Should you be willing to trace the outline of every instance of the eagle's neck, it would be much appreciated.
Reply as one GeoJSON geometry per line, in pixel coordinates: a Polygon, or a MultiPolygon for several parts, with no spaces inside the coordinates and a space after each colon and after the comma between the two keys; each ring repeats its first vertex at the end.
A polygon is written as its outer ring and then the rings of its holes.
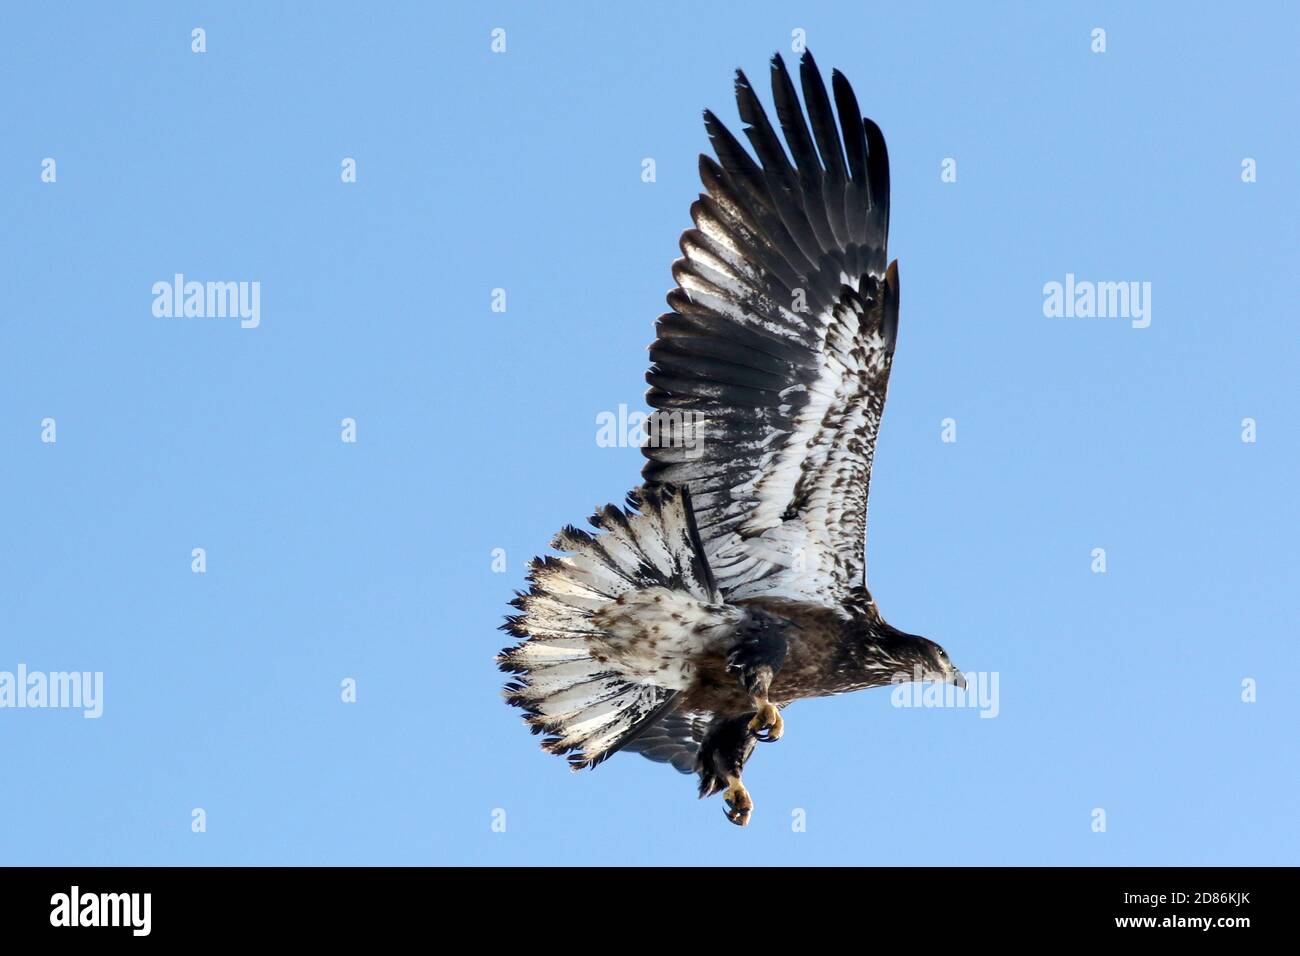
{"type": "Polygon", "coordinates": [[[863,617],[845,623],[845,631],[841,645],[846,659],[837,670],[852,681],[852,689],[889,685],[898,674],[906,674],[909,681],[917,666],[923,666],[928,643],[925,639],[900,631],[877,617],[873,619],[863,617]]]}

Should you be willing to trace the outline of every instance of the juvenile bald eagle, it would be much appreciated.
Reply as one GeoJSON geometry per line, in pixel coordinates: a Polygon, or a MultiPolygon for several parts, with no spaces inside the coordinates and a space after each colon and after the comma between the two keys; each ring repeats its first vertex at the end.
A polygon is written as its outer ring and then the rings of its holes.
{"type": "Polygon", "coordinates": [[[504,691],[551,753],[567,755],[574,769],[594,766],[621,749],[698,774],[701,797],[724,791],[727,818],[743,827],[754,807],[740,775],[757,741],[776,741],[784,730],[781,708],[796,700],[886,685],[896,676],[966,684],[940,645],[886,624],[867,589],[864,552],[869,477],[898,332],[899,281],[896,261],[886,266],[890,174],[885,143],[877,124],[863,118],[851,87],[837,70],[832,77],[834,111],[814,59],[805,52],[799,70],[804,107],[779,54],[770,63],[773,94],[784,149],[745,74],[737,71],[735,93],[756,162],[711,111],[703,117],[717,160],[700,156],[701,193],[672,271],[676,284],[650,350],[648,404],[654,408],[641,487],[628,494],[628,507],[605,506],[590,519],[594,533],[566,526],[551,543],[564,556],[536,558],[504,629],[524,641],[501,652],[498,665],[514,676],[504,691]]]}

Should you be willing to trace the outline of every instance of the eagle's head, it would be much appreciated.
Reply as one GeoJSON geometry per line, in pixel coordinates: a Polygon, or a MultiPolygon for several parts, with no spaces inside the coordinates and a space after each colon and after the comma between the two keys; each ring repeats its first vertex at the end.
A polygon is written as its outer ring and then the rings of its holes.
{"type": "Polygon", "coordinates": [[[906,633],[885,624],[886,632],[880,645],[885,654],[908,680],[931,681],[953,684],[961,689],[966,689],[966,681],[962,672],[955,666],[942,646],[927,638],[906,633]]]}
{"type": "Polygon", "coordinates": [[[922,637],[913,637],[919,644],[919,657],[924,666],[923,679],[946,683],[951,683],[964,690],[967,683],[962,672],[953,664],[944,648],[935,642],[922,637]]]}

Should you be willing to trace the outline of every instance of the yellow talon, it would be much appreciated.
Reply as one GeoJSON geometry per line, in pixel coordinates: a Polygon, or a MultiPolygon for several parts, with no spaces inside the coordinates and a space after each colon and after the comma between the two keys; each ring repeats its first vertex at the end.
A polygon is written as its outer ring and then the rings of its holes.
{"type": "Polygon", "coordinates": [[[773,742],[781,738],[784,728],[784,722],[777,707],[767,700],[758,705],[758,711],[748,725],[748,729],[761,741],[766,742],[773,742]]]}
{"type": "Polygon", "coordinates": [[[754,806],[752,799],[738,776],[729,780],[729,785],[724,794],[725,809],[726,816],[732,823],[742,827],[747,825],[754,806]]]}

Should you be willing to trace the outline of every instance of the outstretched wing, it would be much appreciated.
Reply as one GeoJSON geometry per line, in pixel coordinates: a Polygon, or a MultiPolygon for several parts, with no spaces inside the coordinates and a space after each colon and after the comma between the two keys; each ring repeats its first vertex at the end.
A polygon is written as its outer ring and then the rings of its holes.
{"type": "Polygon", "coordinates": [[[879,127],[862,117],[852,89],[838,70],[832,76],[834,110],[811,54],[804,53],[799,69],[807,120],[780,55],[771,64],[773,93],[784,149],[747,78],[738,72],[735,95],[757,163],[710,111],[704,119],[718,162],[701,155],[700,174],[706,191],[690,208],[695,227],[683,233],[667,314],[659,319],[647,377],[652,414],[643,473],[646,480],[690,486],[701,536],[719,585],[731,599],[766,596],[869,609],[864,557],[868,483],[897,331],[898,287],[896,264],[886,268],[889,180],[887,151],[879,127]]]}

